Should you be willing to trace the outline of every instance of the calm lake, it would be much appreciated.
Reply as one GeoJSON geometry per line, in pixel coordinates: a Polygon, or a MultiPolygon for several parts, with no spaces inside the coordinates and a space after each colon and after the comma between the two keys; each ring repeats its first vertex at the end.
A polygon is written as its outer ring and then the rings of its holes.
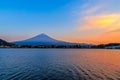
{"type": "Polygon", "coordinates": [[[89,49],[0,49],[0,80],[120,80],[120,50],[105,50],[89,49]]]}

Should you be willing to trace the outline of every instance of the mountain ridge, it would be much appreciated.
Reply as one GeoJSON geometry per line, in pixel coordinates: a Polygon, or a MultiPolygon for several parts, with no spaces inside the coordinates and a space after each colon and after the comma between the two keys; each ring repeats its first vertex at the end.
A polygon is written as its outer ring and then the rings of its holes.
{"type": "Polygon", "coordinates": [[[0,46],[11,46],[13,44],[11,44],[6,41],[2,39],[0,39],[0,46]]]}
{"type": "Polygon", "coordinates": [[[35,46],[42,45],[73,45],[76,43],[72,43],[59,40],[53,38],[43,33],[38,35],[37,35],[31,38],[25,40],[13,42],[11,43],[18,45],[31,45],[35,46]]]}

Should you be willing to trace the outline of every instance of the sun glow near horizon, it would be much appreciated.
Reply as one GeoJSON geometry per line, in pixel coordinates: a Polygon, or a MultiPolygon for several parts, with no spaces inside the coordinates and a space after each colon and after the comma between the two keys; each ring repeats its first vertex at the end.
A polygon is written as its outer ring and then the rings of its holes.
{"type": "Polygon", "coordinates": [[[89,16],[86,16],[84,19],[80,20],[84,23],[82,25],[78,26],[78,31],[89,31],[96,30],[96,33],[91,35],[93,36],[93,38],[92,36],[90,40],[88,37],[87,41],[88,40],[96,41],[96,43],[98,42],[109,43],[120,42],[120,35],[119,37],[120,33],[120,14],[106,14],[104,15],[89,16]]]}
{"type": "MultiPolygon", "coordinates": [[[[96,3],[92,6],[91,7],[92,3],[86,3],[82,9],[83,10],[79,12],[80,15],[84,15],[82,17],[78,18],[78,24],[76,28],[76,29],[78,33],[82,33],[84,35],[83,37],[84,41],[82,42],[87,42],[85,41],[92,43],[98,44],[111,43],[120,43],[120,35],[119,37],[120,33],[120,11],[117,9],[120,8],[120,6],[117,4],[120,3],[118,0],[110,0],[110,2],[101,0],[102,1],[98,0],[98,3],[93,0],[93,3],[96,3]]],[[[88,1],[92,2],[91,0],[88,1]]]]}

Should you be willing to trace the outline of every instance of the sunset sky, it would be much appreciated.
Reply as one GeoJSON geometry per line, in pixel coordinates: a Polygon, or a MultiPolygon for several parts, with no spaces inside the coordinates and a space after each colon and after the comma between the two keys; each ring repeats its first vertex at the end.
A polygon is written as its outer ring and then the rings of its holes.
{"type": "Polygon", "coordinates": [[[119,42],[120,44],[120,0],[0,0],[0,38],[10,42],[12,41],[23,40],[34,36],[43,33],[48,34],[48,35],[57,39],[66,41],[84,43],[92,43],[96,44],[107,43],[119,42]]]}

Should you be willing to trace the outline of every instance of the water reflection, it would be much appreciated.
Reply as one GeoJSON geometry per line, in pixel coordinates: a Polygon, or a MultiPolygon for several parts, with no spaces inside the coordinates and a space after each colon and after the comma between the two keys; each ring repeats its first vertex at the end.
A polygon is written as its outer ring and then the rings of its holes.
{"type": "Polygon", "coordinates": [[[120,80],[120,51],[118,50],[104,50],[82,49],[58,49],[0,49],[0,80],[120,80]]]}

